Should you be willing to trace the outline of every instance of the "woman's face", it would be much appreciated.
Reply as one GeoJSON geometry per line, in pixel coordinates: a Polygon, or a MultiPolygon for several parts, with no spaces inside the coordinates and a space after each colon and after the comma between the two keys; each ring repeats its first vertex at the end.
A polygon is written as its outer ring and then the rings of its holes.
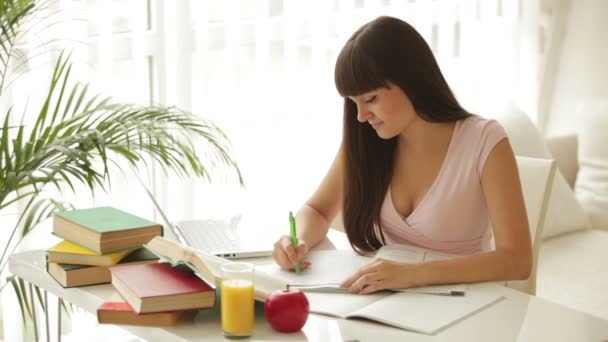
{"type": "Polygon", "coordinates": [[[390,139],[406,131],[412,122],[418,118],[418,116],[410,100],[407,96],[399,87],[394,84],[389,82],[389,88],[382,87],[360,95],[349,97],[357,106],[357,118],[359,122],[370,124],[376,131],[379,137],[385,139],[390,139]]]}

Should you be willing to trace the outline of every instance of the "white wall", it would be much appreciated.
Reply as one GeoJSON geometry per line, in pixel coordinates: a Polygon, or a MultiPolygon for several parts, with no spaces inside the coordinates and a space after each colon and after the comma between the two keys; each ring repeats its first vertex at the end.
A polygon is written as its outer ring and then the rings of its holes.
{"type": "Polygon", "coordinates": [[[569,6],[570,7],[566,23],[566,29],[559,56],[549,115],[545,134],[549,136],[576,133],[588,113],[601,102],[606,103],[608,97],[608,0],[571,0],[569,6]]]}

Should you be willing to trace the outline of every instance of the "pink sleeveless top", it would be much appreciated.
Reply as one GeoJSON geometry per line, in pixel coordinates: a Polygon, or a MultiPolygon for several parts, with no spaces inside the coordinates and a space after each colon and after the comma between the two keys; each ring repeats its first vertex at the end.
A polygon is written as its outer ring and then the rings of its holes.
{"type": "Polygon", "coordinates": [[[453,133],[445,158],[437,176],[424,198],[408,217],[401,217],[394,205],[389,187],[382,206],[380,216],[380,225],[387,243],[412,244],[445,253],[464,254],[476,254],[488,249],[491,234],[488,210],[481,184],[482,171],[489,154],[498,142],[506,137],[505,129],[496,121],[484,119],[478,116],[473,116],[457,121],[453,133]]]}

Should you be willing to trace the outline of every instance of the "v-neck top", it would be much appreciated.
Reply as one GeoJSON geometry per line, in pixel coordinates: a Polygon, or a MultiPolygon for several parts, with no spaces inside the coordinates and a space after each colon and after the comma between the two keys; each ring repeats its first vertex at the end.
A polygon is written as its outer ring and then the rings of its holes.
{"type": "Polygon", "coordinates": [[[444,160],[434,181],[422,200],[407,217],[402,217],[395,207],[391,196],[390,185],[385,197],[380,214],[380,225],[387,243],[408,243],[441,252],[459,254],[476,254],[488,249],[491,233],[489,215],[481,183],[481,177],[485,163],[490,153],[499,141],[507,137],[504,129],[496,120],[490,120],[477,116],[472,116],[457,121],[444,160]]]}

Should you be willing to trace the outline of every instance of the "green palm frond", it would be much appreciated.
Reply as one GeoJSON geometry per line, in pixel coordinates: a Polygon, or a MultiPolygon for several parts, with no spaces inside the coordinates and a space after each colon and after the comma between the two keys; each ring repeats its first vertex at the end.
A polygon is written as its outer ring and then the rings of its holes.
{"type": "MultiPolygon", "coordinates": [[[[54,66],[47,93],[36,113],[26,110],[21,118],[15,118],[16,109],[8,108],[0,125],[0,211],[20,203],[16,226],[12,227],[8,242],[0,249],[0,275],[4,275],[9,255],[15,250],[22,238],[38,225],[58,211],[67,209],[70,205],[51,198],[39,198],[48,185],[61,191],[66,188],[76,191],[78,185],[86,185],[91,193],[109,188],[111,170],[126,162],[132,169],[147,168],[150,162],[160,166],[165,172],[172,172],[182,177],[191,176],[211,180],[211,170],[216,166],[225,166],[234,173],[242,186],[243,180],[239,167],[231,155],[228,139],[221,129],[211,122],[175,107],[147,106],[117,102],[99,95],[90,94],[88,84],[71,81],[72,64],[69,56],[62,53],[54,66]],[[36,115],[32,125],[24,124],[26,115],[30,117],[36,115]]],[[[7,84],[10,59],[19,59],[19,50],[15,48],[19,38],[31,30],[36,30],[37,24],[25,27],[29,17],[37,11],[49,11],[48,2],[33,0],[0,0],[0,101],[7,84]]],[[[0,287],[1,291],[9,282],[16,292],[24,321],[31,316],[30,300],[23,281],[10,276],[0,287]]],[[[151,200],[157,204],[153,194],[146,189],[151,200]]],[[[40,290],[36,287],[36,294],[42,305],[40,290]]]]}
{"type": "Polygon", "coordinates": [[[151,158],[167,171],[172,171],[181,176],[195,176],[211,179],[207,165],[219,163],[227,165],[235,170],[241,185],[243,181],[237,165],[230,155],[228,142],[224,133],[214,124],[174,107],[161,107],[114,103],[108,98],[102,99],[97,96],[89,96],[87,85],[76,84],[68,90],[71,67],[68,57],[60,56],[55,67],[47,98],[27,139],[24,126],[10,127],[11,112],[7,113],[0,135],[2,146],[0,162],[0,209],[6,206],[5,202],[9,194],[30,189],[28,193],[38,194],[48,183],[58,187],[64,183],[72,187],[75,180],[85,184],[92,190],[96,187],[104,187],[108,178],[108,167],[118,156],[136,167],[147,157],[151,158]],[[193,144],[197,138],[204,143],[207,161],[203,163],[193,144]],[[101,168],[95,167],[97,161],[101,161],[101,168]]]}
{"type": "Polygon", "coordinates": [[[22,316],[22,322],[25,324],[27,317],[31,317],[31,313],[30,308],[27,297],[27,292],[25,291],[25,287],[22,280],[18,279],[13,276],[7,278],[7,283],[11,284],[17,296],[20,307],[20,311],[22,316]]]}
{"type": "MultiPolygon", "coordinates": [[[[31,306],[34,293],[42,310],[46,312],[47,308],[40,288],[36,286],[32,286],[33,290],[33,293],[29,294],[26,288],[26,285],[23,279],[17,278],[14,276],[9,276],[5,284],[11,284],[15,294],[16,294],[22,319],[22,323],[25,327],[28,319],[32,319],[34,308],[31,306]]],[[[70,314],[72,309],[72,305],[66,306],[63,300],[60,300],[60,304],[66,313],[70,314]]]]}
{"type": "Polygon", "coordinates": [[[4,82],[6,79],[9,63],[11,58],[14,53],[14,46],[17,41],[18,37],[21,32],[22,25],[26,17],[30,15],[34,7],[34,0],[2,0],[0,3],[0,95],[4,87],[4,82]]]}

